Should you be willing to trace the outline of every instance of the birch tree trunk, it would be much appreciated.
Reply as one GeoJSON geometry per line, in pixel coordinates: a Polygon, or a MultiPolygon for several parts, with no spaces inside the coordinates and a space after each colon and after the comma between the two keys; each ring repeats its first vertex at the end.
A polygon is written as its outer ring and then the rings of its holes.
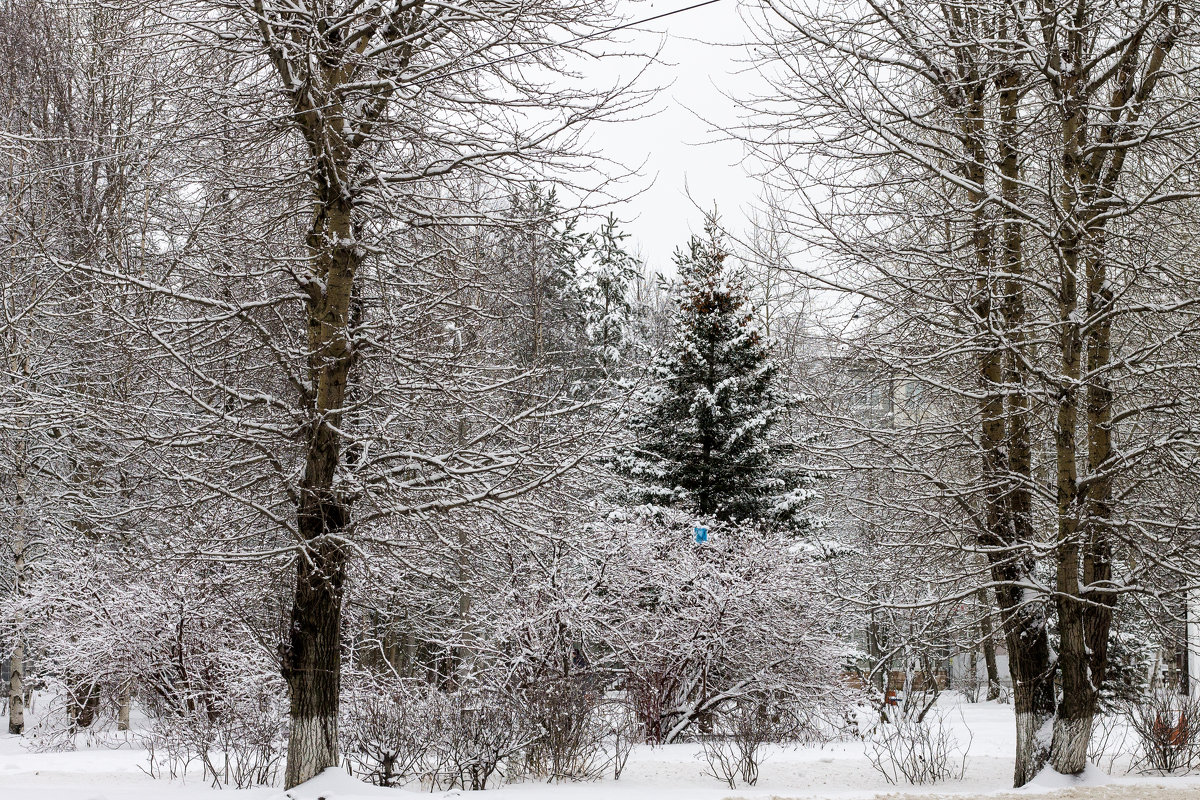
{"type": "MultiPolygon", "coordinates": [[[[25,476],[23,470],[19,470],[16,481],[15,513],[13,521],[14,579],[14,591],[19,598],[24,592],[26,579],[26,555],[27,539],[25,527],[27,516],[27,502],[28,480],[25,476]]],[[[13,735],[23,735],[25,722],[24,643],[19,639],[15,642],[10,658],[9,709],[8,732],[13,735]]],[[[18,448],[18,461],[22,452],[24,448],[18,448]]]]}
{"type": "Polygon", "coordinates": [[[130,718],[132,699],[132,687],[130,682],[126,682],[120,693],[118,710],[117,727],[117,731],[130,731],[130,718]]]}
{"type": "Polygon", "coordinates": [[[9,709],[8,732],[13,735],[21,735],[24,730],[24,686],[23,681],[24,659],[24,646],[19,642],[14,646],[10,659],[9,709]]]}

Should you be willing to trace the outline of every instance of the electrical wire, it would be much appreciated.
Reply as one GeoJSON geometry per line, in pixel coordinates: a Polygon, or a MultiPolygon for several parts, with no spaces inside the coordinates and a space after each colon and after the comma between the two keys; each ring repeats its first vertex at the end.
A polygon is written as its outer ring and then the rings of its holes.
{"type": "Polygon", "coordinates": [[[515,54],[481,64],[474,65],[412,82],[406,85],[419,85],[491,66],[534,55],[547,50],[568,46],[603,35],[619,31],[697,9],[714,4],[723,0],[705,0],[698,3],[605,29],[582,35],[563,42],[551,43],[529,51],[515,54]]]}

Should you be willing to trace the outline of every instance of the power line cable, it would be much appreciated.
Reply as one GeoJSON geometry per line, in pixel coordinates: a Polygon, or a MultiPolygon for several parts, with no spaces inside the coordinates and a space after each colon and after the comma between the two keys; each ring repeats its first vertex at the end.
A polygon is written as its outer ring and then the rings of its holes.
{"type": "Polygon", "coordinates": [[[419,86],[425,83],[504,63],[521,58],[534,55],[547,50],[568,46],[603,35],[626,29],[697,9],[720,2],[722,0],[706,0],[698,3],[627,23],[581,35],[567,41],[552,43],[524,52],[515,54],[491,61],[432,76],[406,84],[419,86]]]}

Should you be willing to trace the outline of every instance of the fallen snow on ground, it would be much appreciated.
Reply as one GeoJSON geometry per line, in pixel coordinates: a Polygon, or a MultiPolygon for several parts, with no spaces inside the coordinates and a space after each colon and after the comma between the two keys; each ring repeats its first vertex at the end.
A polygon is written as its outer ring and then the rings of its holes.
{"type": "MultiPolygon", "coordinates": [[[[946,799],[1026,800],[1043,797],[1055,800],[1182,800],[1200,797],[1200,778],[1121,776],[1120,758],[1116,777],[1093,767],[1078,779],[1046,772],[1022,790],[1011,790],[1014,727],[1011,706],[993,703],[945,705],[960,740],[971,740],[965,779],[926,787],[891,787],[869,764],[860,741],[799,748],[774,748],[768,752],[756,787],[731,790],[705,773],[695,743],[636,749],[621,780],[581,784],[524,783],[505,786],[476,796],[486,800],[723,800],[734,797],[749,800],[865,800],[869,798],[946,799]]],[[[144,772],[147,753],[136,746],[136,738],[120,749],[82,749],[68,752],[36,753],[27,751],[19,737],[0,735],[0,800],[216,800],[218,791],[199,781],[155,781],[144,772]]],[[[317,779],[288,792],[265,788],[234,792],[242,800],[393,800],[416,792],[367,786],[338,771],[328,771],[317,779]]],[[[438,800],[469,795],[462,791],[432,793],[438,800]]]]}

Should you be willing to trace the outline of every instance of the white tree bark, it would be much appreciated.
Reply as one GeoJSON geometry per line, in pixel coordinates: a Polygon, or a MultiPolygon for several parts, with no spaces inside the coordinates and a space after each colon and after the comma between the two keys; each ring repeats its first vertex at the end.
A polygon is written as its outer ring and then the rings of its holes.
{"type": "MultiPolygon", "coordinates": [[[[24,645],[19,639],[15,644],[10,657],[9,716],[8,730],[10,734],[21,735],[24,730],[25,694],[24,677],[24,645]]],[[[16,515],[14,521],[14,588],[18,597],[23,593],[26,578],[25,561],[26,540],[24,527],[26,515],[25,507],[27,486],[27,480],[23,474],[19,474],[17,478],[16,515]]]]}

